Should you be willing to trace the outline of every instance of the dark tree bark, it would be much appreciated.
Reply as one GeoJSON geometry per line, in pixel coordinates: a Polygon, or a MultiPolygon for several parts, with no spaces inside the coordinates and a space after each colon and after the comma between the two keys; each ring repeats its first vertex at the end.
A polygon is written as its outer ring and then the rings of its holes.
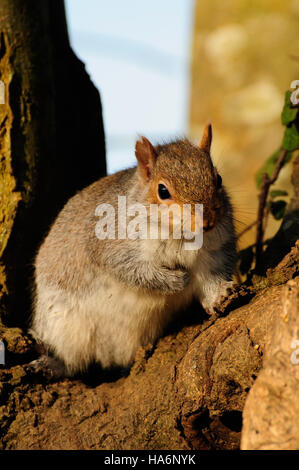
{"type": "Polygon", "coordinates": [[[0,78],[5,84],[5,104],[0,105],[0,254],[1,258],[0,277],[0,293],[2,308],[2,320],[8,324],[22,324],[28,316],[29,309],[31,268],[33,257],[39,243],[59,210],[71,195],[106,173],[104,134],[99,93],[91,82],[82,62],[73,53],[69,42],[63,0],[44,0],[40,2],[32,0],[0,0],[0,78]]]}

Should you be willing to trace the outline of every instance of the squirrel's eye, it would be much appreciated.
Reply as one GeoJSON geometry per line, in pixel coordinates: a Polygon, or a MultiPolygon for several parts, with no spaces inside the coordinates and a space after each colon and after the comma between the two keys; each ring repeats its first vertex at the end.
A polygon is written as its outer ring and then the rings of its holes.
{"type": "Polygon", "coordinates": [[[161,184],[159,184],[158,187],[158,193],[160,198],[163,199],[167,199],[171,198],[171,196],[168,190],[165,185],[161,184]]]}
{"type": "Polygon", "coordinates": [[[218,173],[217,176],[216,183],[217,189],[220,189],[222,185],[222,178],[218,173]]]}

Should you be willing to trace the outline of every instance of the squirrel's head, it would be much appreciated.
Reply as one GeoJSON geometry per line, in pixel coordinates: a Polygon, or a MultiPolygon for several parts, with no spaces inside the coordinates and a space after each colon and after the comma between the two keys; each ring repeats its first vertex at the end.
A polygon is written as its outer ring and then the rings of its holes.
{"type": "Polygon", "coordinates": [[[203,204],[203,212],[204,218],[203,225],[205,232],[213,228],[225,210],[227,203],[227,196],[222,184],[222,179],[212,162],[210,151],[212,136],[212,128],[210,124],[205,127],[201,141],[199,145],[194,145],[186,139],[176,141],[163,145],[153,146],[147,138],[142,137],[136,143],[135,153],[138,163],[138,170],[142,183],[148,185],[148,203],[153,204],[165,204],[170,205],[174,203],[179,205],[188,204],[192,207],[196,204],[203,204]]]}

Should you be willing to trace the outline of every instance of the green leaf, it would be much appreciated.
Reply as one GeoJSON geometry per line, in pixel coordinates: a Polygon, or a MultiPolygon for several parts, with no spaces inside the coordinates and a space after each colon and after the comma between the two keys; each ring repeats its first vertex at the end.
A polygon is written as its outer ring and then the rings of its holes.
{"type": "MultiPolygon", "coordinates": [[[[273,172],[276,165],[276,163],[281,153],[281,148],[280,148],[270,156],[263,165],[257,172],[255,176],[256,180],[256,184],[259,189],[261,186],[262,180],[262,176],[265,172],[270,177],[271,177],[273,172]]],[[[288,163],[291,160],[292,156],[292,152],[288,152],[286,156],[284,164],[288,163]]]]}
{"type": "Polygon", "coordinates": [[[288,192],[284,190],[282,190],[276,189],[278,190],[274,190],[270,191],[270,197],[274,199],[275,198],[279,196],[287,196],[288,194],[288,192]]]}
{"type": "Polygon", "coordinates": [[[285,213],[286,206],[287,204],[285,201],[281,200],[277,201],[273,201],[270,205],[270,210],[275,219],[278,220],[282,219],[285,213]]]}
{"type": "MultiPolygon", "coordinates": [[[[256,182],[257,187],[260,188],[262,183],[262,178],[264,173],[271,177],[275,168],[277,160],[280,155],[281,149],[285,149],[288,152],[284,161],[284,164],[288,163],[291,160],[293,151],[299,149],[299,107],[292,105],[290,99],[292,92],[288,90],[285,94],[285,101],[281,116],[282,123],[286,126],[283,138],[282,146],[268,158],[262,166],[257,172],[255,176],[256,182]]],[[[285,195],[287,194],[277,194],[273,197],[285,195]]]]}
{"type": "Polygon", "coordinates": [[[269,177],[270,177],[275,167],[276,162],[280,154],[281,150],[279,149],[271,155],[265,162],[258,172],[256,174],[256,183],[258,188],[262,187],[261,186],[262,180],[262,174],[267,173],[269,177]]]}
{"type": "Polygon", "coordinates": [[[290,126],[286,127],[283,139],[282,146],[285,149],[291,152],[295,150],[299,149],[299,133],[297,127],[295,123],[294,123],[290,126]]]}
{"type": "Polygon", "coordinates": [[[281,118],[282,124],[286,126],[293,122],[296,118],[298,111],[299,107],[294,107],[290,101],[290,97],[292,93],[291,91],[287,91],[285,95],[285,101],[283,109],[281,114],[281,118]]]}

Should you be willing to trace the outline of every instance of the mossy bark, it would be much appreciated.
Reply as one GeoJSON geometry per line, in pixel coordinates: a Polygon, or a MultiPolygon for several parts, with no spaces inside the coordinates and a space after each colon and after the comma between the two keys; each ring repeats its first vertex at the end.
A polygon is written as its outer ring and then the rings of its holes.
{"type": "Polygon", "coordinates": [[[106,173],[105,148],[100,98],[82,63],[74,54],[69,43],[63,0],[37,2],[33,0],[0,0],[0,77],[5,87],[5,103],[0,105],[0,292],[2,307],[1,311],[2,321],[21,324],[29,315],[29,295],[32,260],[38,245],[57,212],[71,195],[106,173]]]}

